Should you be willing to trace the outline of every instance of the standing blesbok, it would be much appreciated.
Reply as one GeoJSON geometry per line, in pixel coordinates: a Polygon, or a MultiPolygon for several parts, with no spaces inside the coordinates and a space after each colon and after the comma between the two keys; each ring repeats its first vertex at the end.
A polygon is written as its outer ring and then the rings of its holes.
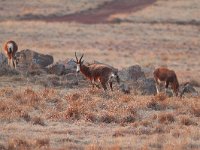
{"type": "Polygon", "coordinates": [[[11,68],[16,68],[16,56],[15,55],[18,49],[18,47],[15,41],[10,41],[6,42],[4,46],[4,50],[7,56],[8,60],[8,64],[9,66],[10,64],[11,68]]]}
{"type": "Polygon", "coordinates": [[[176,73],[172,70],[166,69],[168,68],[161,67],[156,69],[155,69],[154,73],[153,71],[154,78],[156,82],[157,95],[160,91],[160,87],[162,82],[166,83],[165,84],[165,89],[166,91],[169,85],[170,84],[174,94],[177,96],[178,96],[179,88],[179,84],[176,73]]]}
{"type": "Polygon", "coordinates": [[[82,74],[90,80],[94,88],[95,84],[97,86],[95,83],[95,82],[100,81],[101,84],[105,92],[107,89],[107,83],[109,83],[109,85],[112,91],[113,91],[113,87],[112,86],[114,79],[118,82],[119,85],[120,81],[119,77],[117,73],[118,73],[117,69],[115,69],[106,65],[102,64],[95,64],[87,65],[83,64],[84,61],[82,60],[83,56],[83,53],[79,60],[78,58],[75,51],[75,54],[77,67],[76,71],[77,73],[82,72],[82,74]]]}

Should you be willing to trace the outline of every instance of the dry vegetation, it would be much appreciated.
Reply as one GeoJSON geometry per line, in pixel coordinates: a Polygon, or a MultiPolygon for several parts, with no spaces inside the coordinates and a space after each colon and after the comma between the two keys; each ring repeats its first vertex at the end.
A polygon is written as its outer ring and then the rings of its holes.
{"type": "Polygon", "coordinates": [[[44,88],[37,91],[29,88],[15,91],[12,88],[0,89],[0,94],[3,98],[0,102],[1,136],[2,147],[15,148],[31,148],[33,149],[42,147],[44,148],[84,148],[89,149],[92,147],[96,149],[106,148],[110,149],[127,148],[142,149],[146,148],[169,149],[176,147],[180,149],[200,148],[200,136],[199,127],[200,105],[199,98],[182,99],[178,98],[168,98],[164,95],[152,96],[142,96],[133,94],[125,95],[117,91],[107,94],[98,89],[82,89],[78,91],[74,91],[67,94],[55,89],[50,89],[44,88]]]}
{"type": "MultiPolygon", "coordinates": [[[[91,89],[87,81],[76,86],[71,85],[71,81],[59,82],[64,81],[65,76],[60,77],[52,75],[28,77],[20,75],[12,76],[0,76],[0,149],[86,149],[90,150],[101,149],[200,149],[200,102],[199,97],[181,98],[169,98],[162,94],[155,96],[142,96],[136,92],[126,95],[118,91],[116,87],[114,92],[110,92],[106,95],[102,90],[96,89],[91,89]]],[[[55,14],[60,15],[73,13],[97,7],[108,0],[92,0],[72,1],[56,0],[40,1],[40,0],[28,2],[23,0],[15,1],[0,0],[0,43],[3,43],[9,39],[15,40],[19,45],[20,50],[28,48],[44,53],[52,54],[56,60],[74,57],[74,51],[85,52],[85,59],[91,61],[96,60],[108,63],[119,68],[126,67],[137,63],[145,67],[154,68],[161,65],[168,66],[176,71],[180,82],[190,81],[198,88],[200,84],[200,63],[199,59],[200,53],[200,30],[199,23],[200,5],[198,0],[182,1],[184,0],[159,0],[155,3],[139,11],[126,14],[116,14],[107,19],[113,20],[114,24],[101,24],[89,25],[69,22],[20,21],[17,17],[31,14],[44,15],[50,15],[55,14]],[[11,9],[15,7],[20,9],[11,9]]]]}

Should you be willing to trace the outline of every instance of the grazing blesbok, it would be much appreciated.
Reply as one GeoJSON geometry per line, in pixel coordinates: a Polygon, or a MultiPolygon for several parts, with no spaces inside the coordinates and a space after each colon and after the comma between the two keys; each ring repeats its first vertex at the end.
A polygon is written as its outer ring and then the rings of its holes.
{"type": "Polygon", "coordinates": [[[18,47],[15,41],[10,41],[6,42],[4,46],[4,50],[7,56],[8,60],[8,64],[9,66],[10,64],[11,68],[16,68],[16,56],[15,55],[18,49],[18,47]]]}
{"type": "Polygon", "coordinates": [[[117,73],[118,72],[117,69],[115,69],[106,65],[102,64],[95,64],[87,65],[83,64],[84,61],[82,60],[83,56],[84,55],[82,55],[79,60],[78,58],[75,51],[75,54],[77,67],[76,71],[77,73],[82,72],[82,74],[90,80],[94,88],[95,85],[98,86],[94,83],[98,81],[101,83],[101,84],[105,92],[107,89],[107,83],[109,83],[109,85],[112,91],[113,91],[113,89],[112,85],[114,80],[116,80],[118,83],[119,85],[120,81],[119,77],[117,73]]]}
{"type": "Polygon", "coordinates": [[[173,93],[177,96],[178,96],[179,88],[179,84],[176,73],[172,70],[166,69],[168,68],[166,68],[162,67],[158,68],[153,72],[154,78],[156,82],[157,95],[160,91],[161,82],[165,82],[165,89],[166,91],[168,87],[170,84],[173,91],[173,93]]]}

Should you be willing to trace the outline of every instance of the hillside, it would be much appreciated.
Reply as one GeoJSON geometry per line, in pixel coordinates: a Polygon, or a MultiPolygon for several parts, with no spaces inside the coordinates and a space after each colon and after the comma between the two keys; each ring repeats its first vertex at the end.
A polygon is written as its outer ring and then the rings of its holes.
{"type": "MultiPolygon", "coordinates": [[[[0,149],[181,149],[200,149],[200,105],[199,96],[173,97],[168,97],[164,94],[144,96],[135,89],[131,89],[131,93],[127,95],[119,91],[118,85],[114,85],[114,92],[109,91],[105,93],[102,89],[92,89],[91,84],[80,75],[80,84],[67,80],[67,76],[48,75],[44,74],[32,76],[30,75],[0,75],[0,149]]],[[[119,69],[138,64],[149,71],[147,76],[152,77],[152,71],[158,66],[166,66],[176,71],[180,83],[189,82],[199,91],[200,83],[200,59],[200,39],[200,3],[196,0],[185,1],[181,0],[163,0],[151,1],[127,0],[123,1],[117,0],[75,0],[67,1],[63,0],[35,1],[16,0],[10,1],[0,0],[0,38],[1,48],[3,52],[3,44],[8,40],[12,39],[18,43],[19,50],[30,49],[42,53],[52,55],[56,61],[74,58],[75,51],[79,54],[84,53],[84,61],[89,62],[97,61],[108,64],[119,69]]]]}

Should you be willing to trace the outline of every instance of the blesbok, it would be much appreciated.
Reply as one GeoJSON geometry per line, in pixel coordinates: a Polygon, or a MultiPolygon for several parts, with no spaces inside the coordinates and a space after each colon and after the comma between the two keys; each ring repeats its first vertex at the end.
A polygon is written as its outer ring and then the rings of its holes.
{"type": "Polygon", "coordinates": [[[8,60],[8,64],[9,66],[10,64],[11,68],[16,68],[16,56],[15,55],[18,49],[18,47],[15,41],[10,41],[6,42],[4,46],[4,50],[7,56],[8,60]]]}
{"type": "Polygon", "coordinates": [[[113,91],[113,89],[112,85],[114,80],[116,80],[118,83],[119,85],[120,81],[118,74],[118,70],[106,65],[102,64],[95,64],[87,65],[83,64],[84,61],[82,60],[83,56],[83,53],[79,60],[78,58],[75,51],[76,62],[77,66],[76,72],[78,73],[80,72],[86,77],[90,80],[94,88],[95,85],[98,86],[94,83],[98,81],[101,83],[101,84],[105,92],[107,89],[107,83],[109,83],[109,85],[112,91],[113,91]]]}
{"type": "Polygon", "coordinates": [[[170,70],[164,67],[160,67],[160,68],[155,69],[154,73],[153,71],[154,78],[156,82],[157,95],[160,91],[160,87],[162,82],[166,83],[165,84],[165,90],[167,90],[167,89],[170,84],[173,91],[173,93],[177,96],[178,96],[179,88],[179,84],[176,73],[172,70],[170,70]]]}

